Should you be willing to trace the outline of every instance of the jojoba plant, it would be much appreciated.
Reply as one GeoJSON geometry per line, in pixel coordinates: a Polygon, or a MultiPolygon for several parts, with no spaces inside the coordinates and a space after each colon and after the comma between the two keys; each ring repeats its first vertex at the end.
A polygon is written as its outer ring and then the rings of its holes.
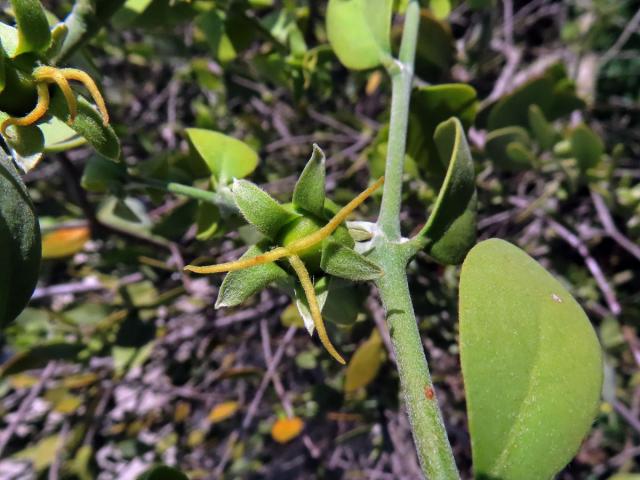
{"type": "MultiPolygon", "coordinates": [[[[325,27],[331,47],[344,66],[357,71],[383,67],[391,78],[392,94],[384,175],[341,208],[325,197],[325,156],[317,144],[297,181],[289,204],[282,204],[245,178],[255,170],[258,155],[240,141],[216,133],[190,129],[187,133],[194,148],[205,158],[214,192],[172,182],[157,182],[95,158],[85,169],[84,187],[104,192],[113,184],[137,183],[191,197],[205,204],[207,218],[241,217],[263,236],[237,260],[208,266],[188,265],[185,270],[198,274],[225,273],[215,307],[236,307],[264,287],[275,284],[294,295],[310,335],[315,331],[328,354],[342,365],[346,360],[331,340],[323,319],[323,309],[337,278],[351,282],[373,282],[383,303],[400,379],[401,391],[424,476],[434,480],[459,478],[417,324],[407,277],[408,265],[420,251],[442,264],[462,265],[459,296],[459,343],[465,387],[475,473],[478,478],[507,479],[550,479],[572,458],[589,429],[599,403],[603,364],[599,344],[590,322],[570,293],[532,258],[512,244],[495,238],[476,244],[476,208],[475,167],[464,131],[476,117],[476,93],[467,84],[413,86],[418,30],[433,20],[422,16],[418,0],[399,2],[404,21],[398,53],[394,53],[391,31],[394,4],[393,0],[328,0],[325,27]],[[423,227],[408,239],[400,229],[406,155],[440,188],[423,227]],[[381,188],[379,215],[374,222],[348,222],[349,215],[381,188]]],[[[103,156],[116,161],[120,152],[100,91],[90,76],[78,69],[57,66],[63,49],[73,50],[78,43],[65,44],[68,32],[75,43],[86,37],[86,29],[78,31],[78,16],[95,14],[95,10],[74,10],[75,16],[51,29],[38,0],[12,0],[17,26],[2,25],[0,32],[0,110],[3,116],[0,129],[14,161],[26,171],[37,162],[28,159],[65,146],[49,144],[37,127],[50,115],[68,125],[103,156]],[[98,110],[70,89],[69,81],[79,81],[87,88],[98,110]]],[[[3,260],[0,281],[0,324],[11,322],[26,303],[36,283],[40,249],[38,224],[28,194],[7,154],[0,157],[0,254],[3,260]]],[[[504,132],[503,118],[514,110],[503,102],[497,105],[488,118],[496,132],[486,147],[495,149],[498,135],[508,135],[505,145],[510,158],[520,158],[518,147],[511,146],[521,131],[504,132]]],[[[547,148],[552,147],[542,113],[532,108],[529,119],[547,148]]],[[[432,2],[438,16],[446,16],[451,8],[448,1],[432,2]]],[[[61,143],[71,147],[78,138],[70,138],[61,143]]],[[[547,113],[559,111],[546,104],[547,113]]],[[[556,71],[547,81],[559,79],[556,71]]]]}

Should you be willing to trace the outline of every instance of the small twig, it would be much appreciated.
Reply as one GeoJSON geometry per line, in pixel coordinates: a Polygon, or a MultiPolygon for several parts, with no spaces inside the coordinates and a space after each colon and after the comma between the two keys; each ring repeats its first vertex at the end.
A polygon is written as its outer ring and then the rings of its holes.
{"type": "Polygon", "coordinates": [[[70,430],[70,422],[68,418],[64,423],[61,430],[55,456],[54,461],[49,469],[48,480],[59,480],[60,471],[64,457],[64,449],[70,430]]]}
{"type": "MultiPolygon", "coordinates": [[[[87,277],[79,282],[68,283],[36,288],[31,298],[33,300],[61,295],[85,293],[111,289],[94,277],[87,277]]],[[[139,272],[135,272],[120,279],[118,286],[119,287],[138,282],[144,278],[143,274],[139,272]]]]}
{"type": "Polygon", "coordinates": [[[213,322],[213,326],[218,327],[226,327],[234,323],[246,321],[254,319],[259,316],[263,315],[275,308],[283,306],[289,302],[289,299],[285,296],[280,296],[274,301],[268,301],[259,303],[257,306],[251,309],[244,309],[230,315],[218,318],[213,322]]]}
{"type": "Polygon", "coordinates": [[[600,60],[600,66],[603,66],[614,58],[621,50],[632,35],[637,32],[640,25],[640,10],[639,8],[632,18],[626,26],[618,38],[610,48],[602,56],[600,60]]]}
{"type": "Polygon", "coordinates": [[[600,220],[607,234],[621,247],[627,251],[640,261],[640,247],[633,242],[619,231],[614,222],[610,212],[604,200],[600,194],[592,190],[591,191],[591,197],[600,220]]]}
{"type": "Polygon", "coordinates": [[[291,326],[287,331],[273,357],[263,378],[247,411],[247,413],[242,423],[242,429],[247,429],[250,425],[257,411],[257,409],[260,403],[268,385],[271,381],[284,354],[285,349],[294,336],[297,329],[295,326],[291,326]]]}
{"type": "Polygon", "coordinates": [[[0,459],[14,434],[35,400],[39,395],[44,387],[45,384],[53,374],[57,366],[56,362],[49,362],[41,374],[39,381],[32,387],[27,395],[22,402],[12,421],[3,432],[0,432],[0,459]]]}
{"type": "Polygon", "coordinates": [[[614,400],[612,403],[613,408],[636,432],[640,433],[640,420],[630,411],[628,407],[618,400],[614,400]]]}
{"type": "Polygon", "coordinates": [[[587,267],[593,276],[607,303],[609,309],[614,316],[618,316],[621,312],[621,308],[619,303],[613,290],[606,279],[598,263],[591,255],[587,247],[583,241],[565,227],[554,220],[550,218],[546,218],[547,222],[555,232],[575,249],[583,258],[587,267]]]}
{"type": "MultiPolygon", "coordinates": [[[[294,413],[293,408],[289,400],[285,389],[279,376],[276,371],[273,375],[272,382],[288,418],[293,417],[294,413]]],[[[260,329],[262,341],[262,346],[266,364],[270,365],[273,360],[270,343],[271,339],[268,330],[268,324],[267,320],[263,318],[260,322],[260,329]]]]}

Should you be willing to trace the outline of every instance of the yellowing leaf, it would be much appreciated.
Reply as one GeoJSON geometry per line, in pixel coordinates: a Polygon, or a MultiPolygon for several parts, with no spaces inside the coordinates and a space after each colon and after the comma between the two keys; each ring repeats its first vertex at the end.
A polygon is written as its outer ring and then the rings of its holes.
{"type": "Polygon", "coordinates": [[[297,437],[301,432],[304,427],[304,422],[298,417],[294,417],[290,418],[286,418],[278,419],[274,424],[271,431],[272,438],[277,442],[282,444],[287,443],[297,437]]]}
{"type": "Polygon", "coordinates": [[[377,330],[373,330],[370,338],[361,345],[356,351],[351,359],[347,368],[344,389],[346,393],[350,393],[368,385],[376,376],[382,364],[383,356],[383,348],[380,336],[377,330]]]}
{"type": "Polygon", "coordinates": [[[31,387],[37,383],[38,383],[38,378],[34,376],[26,374],[16,374],[10,376],[8,380],[12,388],[18,390],[31,387]]]}
{"type": "Polygon", "coordinates": [[[222,421],[227,419],[235,414],[239,407],[239,403],[235,401],[228,401],[217,405],[212,409],[208,416],[209,421],[214,424],[222,421]]]}
{"type": "Polygon", "coordinates": [[[85,244],[90,239],[90,230],[85,226],[79,227],[71,227],[58,229],[52,232],[43,235],[42,242],[42,257],[45,259],[52,259],[70,256],[82,250],[85,244]]]}
{"type": "Polygon", "coordinates": [[[177,403],[174,413],[174,421],[177,423],[183,422],[190,414],[190,404],[183,401],[177,403]]]}
{"type": "Polygon", "coordinates": [[[23,460],[27,460],[31,462],[35,470],[39,472],[50,466],[55,458],[56,453],[61,444],[59,435],[55,434],[44,438],[34,445],[23,450],[13,455],[13,458],[23,460]]]}

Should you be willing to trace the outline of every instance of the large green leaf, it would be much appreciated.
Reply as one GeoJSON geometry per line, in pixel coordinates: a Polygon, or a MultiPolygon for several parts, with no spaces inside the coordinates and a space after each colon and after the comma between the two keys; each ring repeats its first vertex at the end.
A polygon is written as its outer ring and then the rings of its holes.
{"type": "Polygon", "coordinates": [[[598,407],[603,376],[601,350],[595,333],[583,310],[566,289],[538,263],[517,247],[503,240],[491,239],[479,244],[471,250],[462,267],[460,286],[460,347],[475,471],[477,477],[507,480],[549,479],[572,458],[590,427],[598,407]]]}
{"type": "Polygon", "coordinates": [[[322,150],[314,143],[312,155],[299,178],[296,184],[293,195],[293,202],[294,206],[305,210],[318,216],[322,216],[324,211],[325,195],[325,179],[326,173],[325,160],[325,156],[322,150]]]}
{"type": "Polygon", "coordinates": [[[38,277],[41,255],[40,232],[38,220],[26,188],[10,161],[4,154],[0,152],[0,306],[0,327],[3,327],[17,316],[27,304],[36,285],[38,277]]]}
{"type": "MultiPolygon", "coordinates": [[[[287,272],[275,263],[267,263],[249,268],[230,272],[226,275],[221,285],[216,303],[216,308],[237,306],[251,296],[274,282],[287,280],[288,276],[287,272]]],[[[242,255],[242,259],[255,257],[266,251],[260,247],[254,244],[242,255]]]]}
{"type": "Polygon", "coordinates": [[[390,32],[393,2],[392,0],[329,0],[326,17],[327,33],[330,44],[340,61],[348,68],[356,70],[368,69],[379,66],[385,58],[390,57],[390,32]]]}
{"type": "Polygon", "coordinates": [[[235,178],[244,178],[255,170],[258,163],[258,155],[253,149],[243,142],[234,138],[215,131],[196,128],[191,128],[186,130],[187,135],[191,144],[199,156],[206,164],[212,174],[223,184],[235,178]]]}
{"type": "Polygon", "coordinates": [[[16,49],[10,56],[16,56],[28,52],[44,50],[48,47],[51,41],[51,35],[46,15],[39,0],[11,0],[16,19],[18,34],[18,43],[16,49]]]}
{"type": "Polygon", "coordinates": [[[431,214],[421,233],[426,240],[425,251],[436,260],[445,264],[459,264],[476,240],[476,218],[477,196],[475,185],[475,170],[462,125],[457,118],[452,118],[437,127],[434,138],[438,153],[442,161],[448,161],[448,169],[431,214]]]}
{"type": "Polygon", "coordinates": [[[439,124],[453,117],[457,117],[465,129],[471,126],[475,118],[477,103],[476,91],[471,86],[464,84],[445,84],[441,85],[416,88],[412,93],[407,153],[416,163],[425,174],[429,180],[440,183],[447,170],[449,158],[439,157],[434,138],[435,131],[439,124]]]}

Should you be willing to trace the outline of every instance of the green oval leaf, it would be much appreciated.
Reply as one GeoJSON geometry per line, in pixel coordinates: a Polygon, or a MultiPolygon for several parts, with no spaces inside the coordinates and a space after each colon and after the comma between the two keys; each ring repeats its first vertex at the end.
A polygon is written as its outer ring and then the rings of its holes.
{"type": "Polygon", "coordinates": [[[228,182],[234,178],[244,178],[254,171],[259,161],[257,153],[245,143],[239,140],[215,131],[190,127],[186,132],[191,145],[207,166],[210,172],[223,184],[228,182]]]}
{"type": "Polygon", "coordinates": [[[16,56],[26,52],[39,51],[48,48],[51,42],[51,34],[45,12],[39,0],[11,0],[16,19],[18,34],[18,44],[12,56],[16,56]]]}
{"type": "MultiPolygon", "coordinates": [[[[99,153],[110,160],[118,161],[120,156],[120,144],[119,139],[110,125],[104,125],[103,120],[99,112],[86,100],[81,96],[77,96],[78,104],[78,112],[74,122],[69,125],[73,130],[86,139],[89,144],[99,153]]],[[[69,113],[67,105],[63,95],[57,88],[52,96],[49,111],[53,115],[64,122],[68,119],[69,113]]]]}
{"type": "Polygon", "coordinates": [[[489,133],[486,138],[485,149],[487,154],[495,166],[499,169],[507,171],[517,171],[531,169],[532,165],[529,158],[522,158],[509,154],[508,150],[508,146],[515,143],[525,146],[530,145],[530,139],[527,131],[518,126],[512,126],[495,130],[489,133]]]}
{"type": "Polygon", "coordinates": [[[251,182],[244,180],[238,180],[233,183],[232,191],[235,201],[240,211],[247,221],[253,225],[263,234],[272,239],[275,239],[283,226],[295,218],[296,215],[287,210],[267,193],[251,182]]]}
{"type": "Polygon", "coordinates": [[[604,150],[604,144],[598,135],[586,125],[582,124],[576,127],[571,133],[570,138],[571,148],[572,152],[578,163],[579,168],[583,171],[596,166],[601,160],[604,150]]]}
{"type": "Polygon", "coordinates": [[[475,185],[475,170],[462,125],[457,118],[452,118],[438,126],[434,136],[435,143],[441,160],[448,161],[448,170],[441,187],[432,212],[421,233],[426,240],[425,251],[439,262],[446,264],[459,264],[476,240],[476,219],[477,197],[475,185]]]}
{"type": "Polygon", "coordinates": [[[36,285],[38,277],[41,257],[40,230],[37,216],[26,188],[10,161],[4,154],[0,153],[0,229],[0,296],[0,327],[4,326],[15,318],[27,304],[36,285]]]}
{"type": "Polygon", "coordinates": [[[550,150],[553,146],[556,140],[557,136],[556,132],[552,124],[548,122],[541,109],[536,105],[530,105],[528,113],[529,126],[535,138],[543,150],[550,150]]]}
{"type": "Polygon", "coordinates": [[[329,0],[326,17],[327,35],[330,43],[340,62],[348,68],[358,70],[373,68],[381,65],[385,58],[390,57],[390,32],[393,2],[392,0],[329,0]]]}
{"type": "MultiPolygon", "coordinates": [[[[251,296],[274,282],[287,280],[288,276],[287,272],[275,263],[267,263],[249,268],[230,272],[226,275],[221,285],[215,306],[216,308],[237,306],[251,296]]],[[[265,250],[255,244],[249,248],[241,257],[243,259],[248,258],[252,258],[265,252],[265,250]]]]}
{"type": "Polygon", "coordinates": [[[326,159],[324,153],[318,145],[314,144],[312,154],[297,182],[294,191],[292,200],[294,205],[318,216],[322,217],[324,211],[325,193],[325,182],[326,172],[325,161],[326,159]]]}
{"type": "Polygon", "coordinates": [[[498,239],[490,239],[479,244],[471,250],[462,267],[460,287],[460,347],[475,471],[477,477],[523,480],[552,478],[575,454],[590,427],[598,407],[603,376],[601,350],[595,333],[586,315],[567,290],[540,265],[516,246],[498,239]]]}

